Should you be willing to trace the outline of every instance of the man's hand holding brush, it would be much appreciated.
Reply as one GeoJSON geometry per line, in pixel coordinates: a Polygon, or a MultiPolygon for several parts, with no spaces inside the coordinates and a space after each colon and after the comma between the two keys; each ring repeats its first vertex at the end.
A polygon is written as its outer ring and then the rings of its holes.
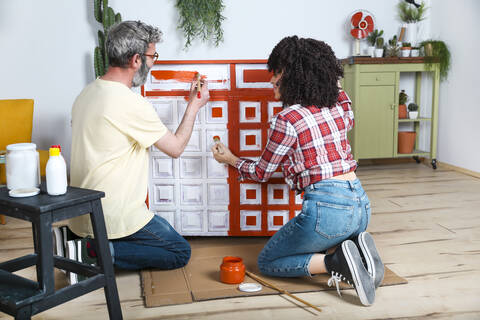
{"type": "Polygon", "coordinates": [[[190,103],[194,103],[201,106],[205,105],[208,101],[210,96],[209,97],[208,83],[205,78],[205,76],[201,76],[198,72],[196,76],[193,80],[191,85],[189,97],[189,101],[190,103]]]}

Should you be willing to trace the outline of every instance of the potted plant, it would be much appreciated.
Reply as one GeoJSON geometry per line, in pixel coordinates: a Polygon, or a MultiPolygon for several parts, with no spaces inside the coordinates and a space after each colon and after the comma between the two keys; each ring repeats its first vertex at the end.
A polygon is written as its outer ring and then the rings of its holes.
{"type": "Polygon", "coordinates": [[[399,48],[396,35],[395,35],[388,41],[388,45],[386,51],[386,56],[391,57],[397,57],[399,54],[399,48]]]}
{"type": "Polygon", "coordinates": [[[442,81],[447,78],[450,67],[450,52],[448,47],[444,41],[438,40],[426,40],[421,43],[421,47],[423,47],[425,58],[425,62],[427,69],[431,69],[434,63],[438,62],[440,67],[440,80],[442,81]]]}
{"type": "Polygon", "coordinates": [[[407,1],[401,0],[397,5],[399,17],[401,21],[405,23],[406,32],[405,41],[415,44],[417,43],[417,28],[418,23],[426,18],[425,15],[427,8],[424,2],[418,5],[413,1],[407,1]]]}
{"type": "Polygon", "coordinates": [[[397,149],[398,153],[406,154],[410,154],[413,153],[416,137],[416,132],[414,131],[399,131],[398,134],[398,147],[397,149]]]}
{"type": "Polygon", "coordinates": [[[415,103],[410,103],[407,108],[408,109],[408,113],[409,119],[417,119],[418,115],[418,105],[415,103]]]}
{"type": "Polygon", "coordinates": [[[382,37],[378,37],[376,40],[375,57],[383,57],[384,47],[384,38],[382,37]]]}
{"type": "Polygon", "coordinates": [[[401,48],[400,47],[401,57],[408,57],[410,56],[411,48],[411,44],[408,42],[403,42],[401,48]]]}
{"type": "Polygon", "coordinates": [[[411,52],[411,57],[419,57],[420,53],[420,48],[418,47],[412,47],[411,52]]]}
{"type": "Polygon", "coordinates": [[[367,37],[367,41],[369,45],[367,49],[367,53],[372,57],[374,56],[374,52],[376,45],[376,40],[383,34],[383,30],[381,30],[375,29],[374,31],[370,33],[367,37]]]}
{"type": "Polygon", "coordinates": [[[405,90],[401,90],[400,94],[399,95],[399,102],[398,115],[399,119],[406,119],[407,117],[407,108],[406,104],[408,97],[408,96],[405,92],[405,90]]]}

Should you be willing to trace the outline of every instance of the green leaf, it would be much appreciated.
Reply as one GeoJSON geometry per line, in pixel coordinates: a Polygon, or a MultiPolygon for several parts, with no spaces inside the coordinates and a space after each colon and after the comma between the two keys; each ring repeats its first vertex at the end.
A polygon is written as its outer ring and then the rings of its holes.
{"type": "Polygon", "coordinates": [[[102,23],[102,16],[101,3],[100,1],[102,0],[94,0],[94,15],[96,20],[100,23],[102,23]]]}
{"type": "Polygon", "coordinates": [[[100,48],[98,47],[96,47],[94,53],[94,65],[96,77],[103,76],[105,73],[104,63],[102,53],[100,48]]]}
{"type": "Polygon", "coordinates": [[[98,30],[98,38],[99,46],[102,50],[102,52],[105,48],[105,37],[104,33],[100,30],[98,30]]]}
{"type": "Polygon", "coordinates": [[[225,7],[222,0],[176,0],[176,7],[179,13],[178,28],[182,30],[185,40],[185,44],[184,49],[187,49],[191,44],[194,39],[199,38],[205,42],[212,40],[217,47],[223,40],[223,30],[220,23],[226,18],[220,14],[225,7]]]}

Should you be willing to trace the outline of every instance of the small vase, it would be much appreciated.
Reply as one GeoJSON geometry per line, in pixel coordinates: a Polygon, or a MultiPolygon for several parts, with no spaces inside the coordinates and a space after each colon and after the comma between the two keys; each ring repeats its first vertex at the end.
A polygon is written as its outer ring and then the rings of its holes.
{"type": "Polygon", "coordinates": [[[384,50],[383,48],[381,49],[376,48],[374,51],[375,53],[375,57],[379,58],[383,57],[384,50]]]}
{"type": "Polygon", "coordinates": [[[408,23],[404,26],[406,27],[406,31],[405,40],[402,41],[404,42],[408,42],[412,44],[414,47],[417,42],[418,24],[416,23],[408,23]]]}
{"type": "Polygon", "coordinates": [[[417,49],[412,49],[411,52],[411,57],[419,57],[419,50],[417,49]]]}
{"type": "Polygon", "coordinates": [[[401,49],[401,57],[409,57],[410,55],[411,49],[401,49]]]}
{"type": "Polygon", "coordinates": [[[220,267],[220,281],[224,283],[231,284],[238,284],[244,281],[245,273],[245,265],[243,264],[243,260],[239,257],[227,256],[223,258],[223,261],[220,267]]]}
{"type": "Polygon", "coordinates": [[[401,119],[406,119],[407,117],[407,106],[405,104],[401,104],[400,106],[399,104],[398,111],[398,118],[401,119]]]}
{"type": "Polygon", "coordinates": [[[398,153],[405,154],[409,154],[413,152],[415,144],[416,132],[412,131],[414,132],[398,132],[398,153]]]}
{"type": "Polygon", "coordinates": [[[427,57],[433,56],[433,45],[430,43],[426,43],[424,46],[424,52],[425,56],[429,56],[427,57]]]}
{"type": "Polygon", "coordinates": [[[367,49],[367,55],[371,56],[369,57],[374,57],[374,53],[375,47],[373,46],[368,46],[367,49]]]}
{"type": "Polygon", "coordinates": [[[418,111],[409,111],[408,113],[409,119],[417,119],[418,117],[418,111]]]}

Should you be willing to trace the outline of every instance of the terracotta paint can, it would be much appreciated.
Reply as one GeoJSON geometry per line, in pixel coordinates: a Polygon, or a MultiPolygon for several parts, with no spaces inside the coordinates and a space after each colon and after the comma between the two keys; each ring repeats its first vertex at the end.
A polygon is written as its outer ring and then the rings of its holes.
{"type": "Polygon", "coordinates": [[[245,266],[241,257],[227,256],[223,258],[223,261],[220,267],[220,281],[224,283],[231,284],[238,284],[244,281],[245,273],[245,266]]]}

